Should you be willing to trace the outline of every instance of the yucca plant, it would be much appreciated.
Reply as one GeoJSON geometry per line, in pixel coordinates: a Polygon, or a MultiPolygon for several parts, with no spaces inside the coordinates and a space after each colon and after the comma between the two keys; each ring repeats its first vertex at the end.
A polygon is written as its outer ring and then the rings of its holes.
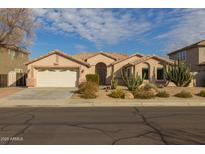
{"type": "Polygon", "coordinates": [[[189,85],[192,79],[192,75],[187,65],[184,63],[177,61],[179,62],[175,62],[173,65],[165,66],[165,77],[168,82],[170,82],[170,81],[174,83],[177,87],[185,87],[189,85]]]}
{"type": "Polygon", "coordinates": [[[115,78],[114,74],[112,74],[111,85],[111,89],[116,89],[118,84],[118,80],[116,79],[115,78]]]}
{"type": "Polygon", "coordinates": [[[138,74],[136,75],[133,74],[129,77],[126,75],[125,74],[122,70],[121,73],[121,75],[123,80],[129,91],[134,91],[135,90],[143,83],[144,77],[142,79],[138,74]]]}

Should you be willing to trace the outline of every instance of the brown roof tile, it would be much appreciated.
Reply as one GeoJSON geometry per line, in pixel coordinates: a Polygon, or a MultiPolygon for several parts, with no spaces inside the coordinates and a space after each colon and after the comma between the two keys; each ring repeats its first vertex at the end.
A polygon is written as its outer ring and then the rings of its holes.
{"type": "Polygon", "coordinates": [[[143,55],[136,53],[137,54],[133,54],[129,56],[123,58],[117,61],[112,63],[111,65],[114,65],[128,59],[134,56],[144,57],[143,56],[143,55]]]}
{"type": "Polygon", "coordinates": [[[152,58],[157,59],[161,61],[163,61],[170,64],[173,64],[173,61],[172,60],[161,57],[155,55],[153,56],[147,56],[140,58],[140,59],[130,63],[128,64],[135,65],[136,65],[146,61],[152,58]]]}
{"type": "Polygon", "coordinates": [[[65,57],[73,60],[87,66],[91,66],[89,64],[81,60],[80,60],[68,55],[68,54],[65,53],[60,51],[61,50],[54,50],[50,52],[48,52],[48,53],[37,58],[35,58],[30,61],[24,64],[26,64],[27,65],[34,62],[47,57],[51,55],[56,53],[65,57]]]}
{"type": "Polygon", "coordinates": [[[125,58],[129,56],[128,55],[120,53],[112,52],[81,52],[72,56],[75,58],[80,59],[84,61],[89,58],[94,56],[100,53],[106,54],[107,55],[117,60],[120,60],[125,58]]]}

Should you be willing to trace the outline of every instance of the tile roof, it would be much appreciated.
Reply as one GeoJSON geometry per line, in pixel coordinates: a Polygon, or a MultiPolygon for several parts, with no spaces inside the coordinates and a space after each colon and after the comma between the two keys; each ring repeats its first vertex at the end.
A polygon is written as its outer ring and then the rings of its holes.
{"type": "Polygon", "coordinates": [[[136,56],[143,57],[143,55],[136,53],[134,54],[133,54],[122,59],[112,63],[111,65],[114,65],[128,59],[133,57],[136,56]]]}
{"type": "Polygon", "coordinates": [[[138,60],[134,61],[128,64],[135,65],[136,65],[146,61],[153,58],[156,59],[161,60],[159,61],[163,61],[170,64],[173,64],[173,61],[172,60],[161,57],[155,55],[153,56],[147,56],[143,57],[138,60]]]}
{"type": "Polygon", "coordinates": [[[81,52],[72,56],[75,58],[80,59],[84,61],[87,59],[92,57],[98,54],[102,53],[107,55],[108,56],[114,58],[112,59],[120,60],[126,58],[124,57],[128,57],[128,55],[120,53],[112,52],[81,52]]]}
{"type": "Polygon", "coordinates": [[[89,66],[91,65],[89,64],[88,63],[81,60],[75,58],[59,50],[51,50],[53,51],[49,52],[48,53],[37,58],[35,58],[30,61],[24,64],[26,64],[27,65],[34,62],[47,57],[53,54],[58,54],[63,56],[69,59],[71,59],[84,65],[89,66]]]}

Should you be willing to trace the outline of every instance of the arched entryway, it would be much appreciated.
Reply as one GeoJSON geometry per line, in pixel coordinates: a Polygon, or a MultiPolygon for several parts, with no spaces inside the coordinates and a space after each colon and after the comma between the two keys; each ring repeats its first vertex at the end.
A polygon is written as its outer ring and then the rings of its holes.
{"type": "Polygon", "coordinates": [[[95,70],[96,74],[100,75],[99,76],[99,84],[101,85],[105,85],[106,83],[107,69],[107,67],[105,63],[99,62],[101,63],[97,63],[95,67],[95,70]]]}

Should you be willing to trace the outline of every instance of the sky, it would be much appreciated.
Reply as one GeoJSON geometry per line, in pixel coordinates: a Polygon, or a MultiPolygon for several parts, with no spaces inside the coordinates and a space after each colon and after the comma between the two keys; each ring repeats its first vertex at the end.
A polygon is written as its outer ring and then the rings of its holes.
{"type": "Polygon", "coordinates": [[[196,42],[205,39],[205,9],[33,9],[35,20],[39,25],[35,32],[35,38],[33,42],[28,48],[31,53],[30,59],[39,56],[55,49],[60,50],[70,55],[85,51],[90,52],[102,51],[107,52],[118,52],[128,54],[139,53],[147,55],[154,55],[166,56],[167,53],[177,49],[196,42]]]}

